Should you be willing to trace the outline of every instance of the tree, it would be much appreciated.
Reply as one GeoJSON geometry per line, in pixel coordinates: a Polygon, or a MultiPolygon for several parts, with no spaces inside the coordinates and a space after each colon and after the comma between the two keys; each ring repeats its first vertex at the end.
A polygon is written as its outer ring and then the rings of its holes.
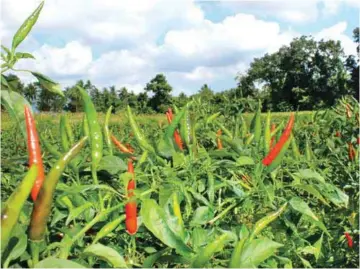
{"type": "Polygon", "coordinates": [[[204,84],[201,88],[199,92],[198,91],[198,96],[201,97],[202,100],[206,102],[211,102],[214,96],[214,95],[213,91],[209,88],[207,84],[204,84]]]}
{"type": "Polygon", "coordinates": [[[39,94],[37,100],[37,107],[39,111],[43,111],[48,112],[52,111],[55,112],[61,112],[63,109],[66,103],[66,97],[63,97],[55,93],[51,92],[46,89],[41,85],[39,83],[35,83],[36,86],[39,90],[39,94]]]}
{"type": "Polygon", "coordinates": [[[252,92],[253,97],[260,94],[266,96],[270,102],[272,107],[277,110],[292,110],[297,109],[304,110],[318,108],[328,107],[334,104],[336,99],[346,94],[349,94],[349,87],[347,86],[348,76],[343,60],[345,55],[339,41],[326,41],[322,40],[318,42],[311,37],[302,36],[293,40],[289,46],[284,46],[276,52],[272,54],[266,54],[261,58],[256,58],[251,64],[249,69],[246,74],[238,77],[238,85],[241,89],[244,97],[244,91],[248,93],[252,92]],[[261,92],[269,91],[268,95],[261,92]]]}
{"type": "Polygon", "coordinates": [[[37,95],[37,87],[35,83],[30,83],[26,85],[24,89],[24,95],[27,100],[32,104],[36,101],[37,95]]]}
{"type": "Polygon", "coordinates": [[[350,74],[350,78],[348,82],[348,85],[351,91],[351,93],[358,101],[359,99],[359,53],[360,49],[359,40],[359,27],[358,27],[353,30],[353,38],[355,43],[357,43],[357,49],[356,47],[357,52],[357,56],[351,55],[348,56],[345,64],[346,68],[350,74]]]}
{"type": "Polygon", "coordinates": [[[171,103],[171,96],[172,88],[168,83],[164,74],[157,74],[150,82],[146,84],[145,91],[148,92],[152,92],[154,95],[150,98],[149,102],[150,106],[154,111],[159,112],[165,112],[167,108],[171,103]]]}

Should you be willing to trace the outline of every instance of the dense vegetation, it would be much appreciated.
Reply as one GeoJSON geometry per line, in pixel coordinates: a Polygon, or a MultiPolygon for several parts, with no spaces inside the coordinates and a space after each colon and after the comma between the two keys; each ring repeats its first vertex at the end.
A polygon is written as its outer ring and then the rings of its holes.
{"type": "MultiPolygon", "coordinates": [[[[353,96],[359,100],[359,59],[353,55],[345,55],[339,41],[316,41],[311,37],[302,36],[293,40],[288,46],[284,46],[272,54],[267,54],[260,58],[254,59],[246,73],[237,75],[237,87],[233,89],[226,89],[222,92],[214,93],[206,83],[196,94],[187,97],[183,92],[176,96],[172,96],[173,89],[167,80],[165,74],[157,74],[144,88],[144,92],[136,94],[123,87],[119,89],[114,86],[107,87],[100,89],[89,80],[85,81],[81,80],[76,82],[74,86],[66,87],[63,98],[54,92],[49,92],[44,84],[37,82],[24,85],[15,74],[10,74],[5,77],[15,90],[28,99],[30,103],[40,111],[52,111],[59,112],[63,110],[74,112],[83,111],[80,98],[76,86],[80,86],[89,92],[97,110],[105,112],[110,105],[117,111],[125,109],[127,104],[141,113],[155,113],[164,112],[170,104],[182,106],[194,97],[200,97],[210,104],[210,112],[222,111],[224,106],[232,105],[228,112],[253,111],[258,98],[262,101],[263,106],[262,110],[281,111],[308,110],[329,108],[335,104],[336,100],[346,95],[353,96]]],[[[353,30],[355,43],[359,43],[359,27],[353,30]]]]}
{"type": "Polygon", "coordinates": [[[14,66],[17,61],[33,55],[17,51],[17,47],[25,38],[36,21],[42,8],[42,2],[14,36],[11,49],[3,47],[1,103],[7,113],[2,119],[6,127],[1,130],[1,267],[62,268],[141,268],[162,267],[300,268],[325,267],[340,268],[359,268],[359,155],[360,151],[359,120],[359,104],[354,88],[358,66],[352,61],[353,73],[345,72],[340,44],[301,38],[274,54],[255,60],[247,74],[239,76],[239,88],[214,95],[205,85],[198,95],[189,98],[171,97],[171,88],[163,75],[158,75],[144,88],[153,94],[151,98],[122,91],[119,99],[113,87],[113,99],[105,99],[105,91],[101,92],[87,83],[81,82],[63,92],[57,83],[37,72],[29,71],[38,81],[29,92],[29,85],[22,87],[19,81],[3,74],[14,66]],[[314,49],[311,62],[321,62],[312,69],[306,65],[305,73],[300,72],[304,67],[295,59],[302,59],[296,44],[314,49]],[[57,113],[58,117],[40,114],[34,117],[31,102],[41,109],[44,96],[48,96],[45,111],[61,111],[64,107],[71,111],[84,111],[84,113],[57,113]],[[321,111],[278,113],[269,112],[279,107],[286,109],[308,109],[316,102],[321,111]],[[167,112],[153,116],[134,114],[138,112],[167,112]],[[335,53],[340,58],[324,57],[323,51],[335,53]],[[265,90],[259,91],[253,85],[262,82],[265,90]],[[112,116],[114,108],[123,112],[112,116]],[[321,93],[332,90],[330,97],[321,93]]]}

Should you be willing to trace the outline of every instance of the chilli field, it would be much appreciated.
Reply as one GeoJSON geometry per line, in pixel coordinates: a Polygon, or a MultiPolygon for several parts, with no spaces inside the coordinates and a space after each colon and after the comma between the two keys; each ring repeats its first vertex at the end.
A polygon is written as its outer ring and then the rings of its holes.
{"type": "MultiPolygon", "coordinates": [[[[41,2],[37,9],[27,18],[13,37],[11,47],[2,46],[1,85],[1,268],[359,268],[359,102],[349,90],[347,94],[332,92],[327,97],[325,91],[332,88],[323,86],[324,75],[315,76],[322,87],[304,87],[308,90],[319,89],[322,95],[312,97],[306,96],[304,89],[293,87],[304,109],[314,109],[310,101],[317,104],[317,111],[295,111],[293,104],[269,98],[272,93],[269,85],[258,95],[242,95],[238,99],[219,94],[210,102],[211,92],[206,85],[203,90],[210,99],[195,95],[185,99],[179,106],[170,95],[171,88],[162,74],[146,86],[159,94],[149,101],[146,94],[130,95],[124,89],[120,94],[137,100],[124,107],[121,98],[114,99],[121,109],[117,109],[94,97],[89,88],[78,85],[63,91],[58,83],[35,71],[14,69],[14,65],[21,59],[35,59],[32,54],[18,51],[18,47],[26,37],[36,22],[45,2],[41,2]],[[7,71],[30,73],[38,81],[24,92],[7,71]],[[54,113],[36,113],[34,108],[47,107],[48,99],[58,106],[54,113]],[[291,111],[280,113],[272,112],[271,108],[291,111]],[[68,110],[77,113],[63,112],[66,101],[68,110]],[[42,97],[40,105],[34,99],[42,97]]],[[[342,73],[328,80],[333,84],[349,77],[342,73]]],[[[251,76],[241,78],[250,85],[251,76]]],[[[338,89],[350,89],[348,83],[338,89]]],[[[281,79],[273,78],[276,86],[281,79]]],[[[281,91],[273,91],[281,98],[281,91]]]]}
{"type": "Polygon", "coordinates": [[[310,267],[357,267],[359,260],[358,203],[359,199],[358,168],[358,103],[352,99],[344,100],[331,110],[310,113],[266,114],[257,113],[230,118],[219,114],[208,115],[202,111],[201,101],[196,99],[183,108],[170,108],[166,115],[148,116],[134,116],[131,109],[120,115],[97,115],[85,90],[79,89],[82,93],[86,113],[82,115],[62,115],[58,117],[38,116],[35,121],[37,131],[31,135],[31,112],[26,115],[25,120],[29,137],[40,137],[28,143],[17,124],[8,122],[8,115],[3,113],[2,123],[6,126],[1,135],[2,167],[2,200],[5,204],[2,210],[2,265],[20,267],[234,267],[242,268],[259,267],[273,268],[310,267]],[[42,160],[45,177],[35,202],[31,187],[37,175],[34,167],[29,170],[29,164],[37,157],[42,160]],[[40,155],[27,153],[36,148],[38,140],[40,155]]]}

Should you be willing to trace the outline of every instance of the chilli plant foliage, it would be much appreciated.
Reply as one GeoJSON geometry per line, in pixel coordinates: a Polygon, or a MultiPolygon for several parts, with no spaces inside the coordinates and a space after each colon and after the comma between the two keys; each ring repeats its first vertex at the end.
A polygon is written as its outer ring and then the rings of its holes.
{"type": "MultiPolygon", "coordinates": [[[[287,118],[279,118],[268,112],[265,116],[261,114],[261,103],[256,104],[257,109],[250,123],[245,121],[242,113],[230,117],[222,112],[210,115],[203,108],[200,100],[194,100],[182,107],[170,107],[164,116],[167,124],[148,123],[135,115],[129,106],[123,124],[111,122],[111,112],[107,113],[105,123],[100,123],[93,103],[86,91],[78,87],[85,112],[81,124],[71,122],[66,114],[61,115],[59,125],[35,120],[27,102],[13,93],[10,85],[2,93],[7,92],[4,98],[9,115],[17,124],[16,128],[3,130],[1,137],[2,156],[1,177],[2,212],[1,217],[1,267],[65,268],[132,267],[229,267],[242,268],[357,267],[359,262],[359,225],[358,218],[359,184],[358,158],[359,148],[359,103],[352,98],[343,98],[331,110],[312,113],[308,118],[292,112],[287,118]],[[17,135],[19,129],[24,131],[24,136],[17,135]]],[[[3,69],[12,69],[17,59],[15,49],[28,33],[39,15],[42,3],[14,37],[12,49],[7,52],[9,56],[3,69]]],[[[46,78],[50,90],[54,90],[55,83],[46,78]]],[[[7,84],[2,75],[2,85],[7,84]]]]}

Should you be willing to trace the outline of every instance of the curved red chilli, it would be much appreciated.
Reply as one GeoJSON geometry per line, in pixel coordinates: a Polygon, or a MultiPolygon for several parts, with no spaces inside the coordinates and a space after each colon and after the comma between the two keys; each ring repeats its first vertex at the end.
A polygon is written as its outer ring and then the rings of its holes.
{"type": "Polygon", "coordinates": [[[31,193],[32,201],[36,201],[37,197],[42,185],[45,178],[45,174],[44,169],[41,153],[41,149],[40,147],[39,140],[34,119],[28,106],[25,106],[24,109],[25,118],[27,135],[27,141],[29,160],[29,168],[34,164],[38,164],[38,174],[35,182],[32,189],[31,193]]]}
{"type": "Polygon", "coordinates": [[[294,113],[292,113],[288,122],[279,140],[276,144],[270,151],[268,155],[263,159],[262,163],[266,166],[270,165],[280,152],[282,148],[289,138],[291,134],[291,133],[294,123],[295,116],[294,113]]]}
{"type": "Polygon", "coordinates": [[[133,153],[133,152],[119,141],[118,141],[114,135],[111,135],[111,139],[113,143],[121,152],[125,153],[129,153],[129,154],[133,153]]]}
{"type": "MultiPolygon", "coordinates": [[[[137,231],[137,206],[135,201],[131,201],[126,204],[125,207],[126,220],[125,222],[126,228],[129,234],[132,235],[136,233],[137,231]]],[[[133,179],[128,182],[127,190],[128,196],[128,198],[131,198],[134,194],[133,195],[133,191],[135,188],[135,179],[133,163],[130,159],[128,162],[128,172],[134,174],[133,179]]]]}
{"type": "Polygon", "coordinates": [[[344,234],[347,240],[348,246],[350,248],[354,247],[353,246],[353,240],[349,233],[347,232],[344,233],[344,234]]]}

